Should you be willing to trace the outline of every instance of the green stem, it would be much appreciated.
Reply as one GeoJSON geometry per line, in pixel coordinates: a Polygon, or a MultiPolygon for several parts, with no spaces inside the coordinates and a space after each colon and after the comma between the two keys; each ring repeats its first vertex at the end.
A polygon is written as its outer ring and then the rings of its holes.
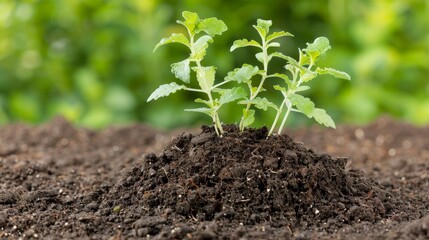
{"type": "Polygon", "coordinates": [[[230,81],[224,81],[222,82],[217,84],[211,87],[211,90],[215,89],[227,83],[232,82],[230,81]]]}
{"type": "Polygon", "coordinates": [[[274,131],[275,127],[277,124],[279,118],[283,110],[284,105],[285,107],[285,102],[283,101],[280,107],[277,111],[277,113],[273,123],[268,134],[268,136],[272,135],[273,131],[274,131]]]}
{"type": "MultiPolygon", "coordinates": [[[[224,133],[220,119],[218,115],[218,110],[216,106],[211,93],[212,88],[206,91],[196,89],[192,89],[193,91],[206,93],[205,94],[208,96],[211,110],[212,110],[211,117],[214,125],[215,131],[218,136],[222,136],[223,132],[224,133]]],[[[190,37],[191,54],[193,53],[194,37],[188,30],[190,37]]],[[[195,62],[197,66],[197,67],[201,68],[202,67],[201,62],[201,60],[196,60],[195,62]]]]}
{"type": "MultiPolygon", "coordinates": [[[[278,130],[278,134],[280,135],[281,134],[286,121],[290,112],[292,108],[291,104],[288,104],[290,105],[286,107],[288,108],[287,110],[280,126],[278,130]]],[[[287,105],[286,102],[285,105],[287,105]]]]}
{"type": "Polygon", "coordinates": [[[218,132],[218,136],[221,136],[221,138],[224,132],[221,121],[220,120],[219,115],[217,113],[217,109],[216,112],[216,123],[218,130],[219,128],[220,134],[218,132]]]}
{"type": "MultiPolygon", "coordinates": [[[[250,83],[249,86],[251,94],[251,95],[249,99],[251,101],[255,99],[261,91],[264,83],[267,78],[268,68],[268,55],[267,48],[268,50],[267,44],[264,38],[262,38],[262,43],[263,63],[263,68],[264,72],[262,76],[261,80],[255,92],[252,92],[252,87],[250,83]]],[[[250,110],[251,105],[252,104],[248,103],[245,108],[239,125],[240,131],[244,131],[244,117],[249,110],[250,110]]]]}
{"type": "Polygon", "coordinates": [[[288,91],[286,92],[282,92],[284,99],[281,106],[276,115],[275,119],[271,128],[268,136],[270,136],[274,130],[276,124],[283,110],[283,107],[286,106],[287,108],[287,110],[285,114],[281,124],[278,130],[278,134],[281,134],[282,131],[287,119],[289,114],[292,109],[292,106],[289,101],[289,107],[288,104],[286,102],[287,99],[289,94],[294,94],[295,92],[294,88],[295,90],[301,83],[301,79],[298,80],[298,82],[297,83],[298,70],[297,68],[296,70],[292,72],[293,79],[292,82],[297,86],[292,89],[288,89],[288,91]]]}
{"type": "Polygon", "coordinates": [[[185,86],[184,90],[195,92],[205,93],[206,92],[200,89],[198,89],[186,87],[185,86]]]}

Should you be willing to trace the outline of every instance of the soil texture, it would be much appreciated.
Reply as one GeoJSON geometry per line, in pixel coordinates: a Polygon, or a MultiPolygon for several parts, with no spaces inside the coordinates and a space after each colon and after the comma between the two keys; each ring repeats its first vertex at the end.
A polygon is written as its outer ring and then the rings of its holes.
{"type": "Polygon", "coordinates": [[[341,126],[336,130],[315,127],[291,130],[282,135],[267,136],[267,128],[249,129],[240,133],[235,125],[225,126],[225,134],[218,138],[211,127],[182,131],[162,132],[144,125],[113,127],[99,131],[75,127],[61,117],[39,126],[13,124],[0,128],[0,239],[251,239],[429,239],[429,127],[419,128],[384,117],[367,126],[341,126]]]}

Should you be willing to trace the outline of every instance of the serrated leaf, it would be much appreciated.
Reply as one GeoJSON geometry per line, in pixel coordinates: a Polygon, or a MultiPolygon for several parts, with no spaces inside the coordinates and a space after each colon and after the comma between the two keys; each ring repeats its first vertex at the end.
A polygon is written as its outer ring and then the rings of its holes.
{"type": "Polygon", "coordinates": [[[316,71],[317,72],[320,74],[328,74],[333,76],[337,78],[348,80],[351,80],[351,77],[346,73],[335,69],[329,68],[317,68],[316,71]]]}
{"type": "Polygon", "coordinates": [[[290,36],[293,37],[293,35],[292,34],[288,32],[281,31],[279,32],[275,32],[269,35],[266,39],[267,42],[269,42],[275,39],[282,37],[290,36]]]}
{"type": "Polygon", "coordinates": [[[278,110],[278,108],[275,104],[271,102],[267,99],[265,97],[263,98],[257,97],[252,100],[243,100],[238,103],[241,104],[245,104],[245,105],[249,104],[253,105],[257,108],[265,111],[270,107],[274,109],[278,110]]]}
{"type": "Polygon", "coordinates": [[[155,47],[153,51],[156,51],[156,49],[163,45],[171,43],[180,43],[188,47],[189,47],[189,40],[181,33],[173,33],[170,37],[161,39],[161,40],[155,47]]]}
{"type": "Polygon", "coordinates": [[[242,124],[243,122],[243,127],[247,127],[251,125],[254,121],[255,120],[254,113],[255,115],[255,110],[251,109],[247,111],[245,110],[247,109],[243,109],[243,119],[242,124]]]}
{"type": "Polygon", "coordinates": [[[202,20],[197,24],[195,32],[198,33],[202,31],[206,32],[207,34],[211,36],[220,35],[228,29],[226,25],[223,21],[216,18],[208,18],[202,20]]]}
{"type": "Polygon", "coordinates": [[[246,82],[247,82],[254,76],[258,73],[259,69],[258,67],[247,64],[244,64],[241,68],[237,68],[232,71],[228,73],[227,77],[224,79],[227,81],[235,81],[239,83],[246,82]]]}
{"type": "Polygon", "coordinates": [[[328,127],[336,128],[335,124],[332,118],[328,115],[324,109],[316,108],[315,108],[313,112],[311,117],[312,117],[320,124],[322,124],[328,127]]]}
{"type": "Polygon", "coordinates": [[[210,91],[210,89],[213,85],[215,80],[215,76],[216,68],[212,66],[208,66],[210,67],[194,67],[191,69],[195,71],[197,76],[197,80],[201,89],[204,91],[210,91]]]}
{"type": "Polygon", "coordinates": [[[258,32],[263,39],[265,39],[267,35],[272,24],[272,21],[270,20],[266,20],[258,19],[257,21],[257,25],[254,25],[254,27],[258,32]]]}
{"type": "Polygon", "coordinates": [[[247,95],[247,93],[243,88],[239,87],[235,87],[231,89],[227,89],[220,92],[221,96],[219,100],[219,104],[221,105],[238,100],[239,99],[245,98],[247,95]]]}
{"type": "Polygon", "coordinates": [[[185,89],[185,86],[183,85],[178,85],[177,83],[173,82],[169,84],[164,84],[158,87],[149,97],[147,101],[148,102],[153,100],[157,100],[158,98],[167,96],[179,90],[185,89]]]}
{"type": "Polygon", "coordinates": [[[318,57],[322,55],[331,48],[328,38],[324,37],[319,37],[315,39],[313,43],[307,43],[307,47],[304,49],[302,50],[304,51],[310,55],[314,63],[316,61],[318,57]]]}
{"type": "Polygon", "coordinates": [[[186,11],[182,12],[182,15],[185,20],[186,21],[177,21],[178,23],[183,25],[189,30],[192,35],[195,33],[195,29],[200,20],[197,14],[192,12],[186,11]]]}
{"type": "Polygon", "coordinates": [[[179,79],[186,83],[190,83],[190,64],[189,59],[188,59],[183,60],[183,61],[171,64],[171,70],[174,75],[179,79]]]}
{"type": "Polygon", "coordinates": [[[312,72],[307,70],[307,71],[304,72],[300,77],[301,82],[305,83],[310,81],[314,79],[316,76],[317,78],[317,73],[312,72]]]}
{"type": "Polygon", "coordinates": [[[314,111],[315,107],[315,105],[310,99],[297,94],[289,94],[289,96],[288,97],[291,102],[299,111],[308,116],[311,117],[314,111]]]}
{"type": "Polygon", "coordinates": [[[214,42],[213,41],[212,37],[211,37],[207,35],[203,35],[205,36],[201,36],[197,41],[196,40],[192,47],[192,52],[190,58],[192,60],[202,60],[206,54],[206,50],[208,47],[208,43],[214,42]]]}
{"type": "Polygon", "coordinates": [[[192,112],[198,112],[206,114],[210,116],[211,116],[212,110],[213,109],[207,108],[195,108],[193,109],[186,109],[183,111],[192,112]]]}
{"type": "Polygon", "coordinates": [[[250,40],[245,39],[241,39],[239,40],[235,40],[233,43],[233,44],[230,49],[231,52],[238,48],[250,46],[261,48],[261,45],[257,42],[254,40],[248,41],[250,40]]]}

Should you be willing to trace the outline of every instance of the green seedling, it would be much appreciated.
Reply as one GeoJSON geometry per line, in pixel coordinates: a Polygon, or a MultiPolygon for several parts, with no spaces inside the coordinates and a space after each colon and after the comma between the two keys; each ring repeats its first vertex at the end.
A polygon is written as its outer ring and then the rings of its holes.
{"type": "Polygon", "coordinates": [[[286,111],[278,129],[278,133],[281,133],[290,112],[299,112],[305,114],[308,118],[313,118],[320,124],[330,127],[335,128],[335,124],[331,117],[327,114],[325,110],[320,108],[316,108],[314,103],[310,99],[298,94],[311,88],[305,84],[313,80],[319,75],[328,74],[338,78],[349,80],[351,79],[347,73],[330,68],[321,68],[316,66],[317,60],[327,52],[331,47],[329,41],[326,37],[317,37],[313,43],[307,43],[307,47],[303,49],[299,49],[299,60],[297,61],[290,57],[277,52],[272,54],[273,57],[278,57],[286,60],[288,63],[285,67],[286,70],[290,72],[291,78],[284,74],[274,74],[278,77],[282,78],[284,81],[284,85],[278,85],[274,86],[274,89],[280,91],[284,98],[277,110],[277,113],[269,133],[271,135],[279,119],[284,110],[286,111]]]}
{"type": "Polygon", "coordinates": [[[249,97],[239,102],[239,104],[244,104],[243,114],[239,126],[240,130],[243,131],[245,127],[249,126],[255,121],[255,110],[251,108],[252,104],[256,108],[265,110],[269,107],[279,110],[275,104],[271,102],[266,98],[262,98],[257,95],[266,90],[263,86],[267,79],[273,77],[278,77],[277,74],[268,75],[268,70],[269,64],[274,55],[281,54],[276,52],[270,54],[268,49],[273,48],[280,47],[280,43],[273,41],[279,38],[289,36],[294,36],[291,34],[283,31],[270,33],[270,28],[272,24],[272,21],[257,19],[257,25],[252,26],[256,29],[261,39],[260,42],[253,40],[241,39],[234,42],[230,50],[231,52],[238,48],[247,47],[257,47],[260,51],[255,56],[258,61],[262,64],[262,71],[256,66],[245,64],[240,68],[235,70],[231,75],[235,77],[240,77],[244,83],[248,86],[249,93],[249,97]],[[260,77],[259,83],[255,85],[252,80],[255,75],[259,75],[260,77]]]}
{"type": "Polygon", "coordinates": [[[278,125],[278,133],[281,133],[290,112],[300,112],[326,126],[335,128],[335,124],[331,117],[322,108],[316,108],[314,103],[308,98],[299,94],[311,88],[307,84],[319,75],[328,74],[338,78],[350,80],[350,76],[346,73],[330,68],[321,68],[316,66],[316,62],[331,48],[329,41],[326,37],[316,38],[313,43],[307,43],[307,47],[299,51],[299,60],[295,59],[276,51],[270,52],[271,48],[281,47],[279,42],[275,41],[282,37],[293,36],[292,34],[283,31],[270,33],[271,21],[257,19],[257,25],[253,26],[259,34],[261,41],[243,39],[234,41],[230,51],[244,47],[255,47],[261,50],[255,56],[262,66],[261,68],[247,64],[228,73],[222,82],[215,84],[216,67],[212,66],[203,66],[202,61],[206,55],[206,51],[214,36],[221,34],[228,29],[224,22],[215,18],[200,19],[196,13],[184,11],[182,15],[185,21],[176,21],[187,29],[187,36],[182,33],[173,33],[170,37],[164,38],[156,45],[154,51],[160,46],[171,43],[179,43],[190,49],[190,55],[185,60],[171,64],[172,73],[184,84],[171,83],[161,85],[149,96],[148,101],[167,96],[180,90],[202,93],[207,99],[196,98],[195,102],[205,104],[205,108],[187,109],[185,111],[201,112],[211,117],[217,135],[221,136],[223,132],[222,123],[219,117],[219,110],[224,104],[240,100],[238,104],[245,105],[239,125],[241,132],[255,121],[255,111],[252,107],[263,110],[271,108],[277,112],[269,132],[270,136],[278,125]],[[260,93],[266,91],[264,84],[268,78],[282,79],[283,84],[273,86],[278,91],[284,96],[282,101],[278,106],[266,98],[259,97],[260,93]],[[284,59],[287,63],[285,67],[289,74],[268,72],[270,62],[274,57],[284,59]],[[234,82],[238,85],[247,85],[248,92],[239,86],[229,88],[221,88],[224,84],[234,82]],[[200,88],[189,87],[191,80],[191,69],[195,74],[195,78],[200,88]],[[283,114],[283,118],[279,126],[278,122],[283,114]]]}
{"type": "Polygon", "coordinates": [[[209,43],[212,43],[214,35],[220,35],[228,29],[224,22],[215,18],[200,19],[196,13],[185,11],[182,15],[185,21],[176,21],[187,29],[187,36],[181,33],[173,33],[170,37],[162,39],[155,47],[154,51],[160,46],[171,43],[179,43],[189,48],[190,52],[189,57],[177,63],[171,64],[172,73],[185,84],[178,84],[174,82],[162,85],[153,92],[148,99],[148,101],[155,100],[161,97],[167,96],[179,90],[184,90],[201,93],[206,95],[206,99],[197,98],[195,102],[204,104],[206,107],[191,109],[187,109],[184,111],[200,112],[209,115],[213,122],[217,134],[222,135],[223,131],[222,124],[219,117],[219,110],[223,104],[235,101],[240,98],[244,98],[246,94],[245,90],[240,87],[236,87],[228,89],[219,88],[224,84],[233,80],[226,80],[215,85],[215,80],[216,68],[213,66],[202,66],[202,60],[204,59],[209,43]],[[200,88],[192,88],[188,86],[191,80],[191,70],[195,73],[197,82],[200,88]],[[215,92],[219,97],[215,99],[214,94],[215,92]]]}

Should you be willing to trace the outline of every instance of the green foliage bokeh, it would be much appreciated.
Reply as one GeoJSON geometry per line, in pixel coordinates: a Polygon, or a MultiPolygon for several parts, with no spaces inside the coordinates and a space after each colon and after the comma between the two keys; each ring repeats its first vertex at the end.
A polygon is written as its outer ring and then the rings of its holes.
{"type": "MultiPolygon", "coordinates": [[[[223,78],[227,72],[245,63],[257,64],[252,51],[240,50],[230,53],[229,48],[235,39],[258,37],[252,27],[257,18],[273,20],[273,29],[292,32],[296,37],[282,40],[282,51],[292,56],[297,56],[297,49],[321,35],[329,38],[333,47],[322,60],[324,65],[348,72],[352,77],[351,83],[327,77],[314,82],[309,96],[319,106],[326,109],[337,122],[366,123],[385,113],[418,124],[429,124],[429,13],[429,0],[332,0],[314,1],[310,0],[292,1],[271,0],[263,1],[249,0],[227,1],[221,0],[207,1],[185,0],[181,1],[155,0],[60,0],[0,0],[0,123],[19,121],[38,123],[60,114],[73,122],[90,127],[103,127],[110,124],[144,121],[158,127],[169,128],[191,124],[210,123],[198,114],[182,112],[184,108],[194,105],[192,96],[180,93],[146,104],[146,99],[157,86],[175,80],[169,69],[170,64],[185,58],[186,51],[180,46],[167,46],[152,54],[153,48],[161,38],[184,30],[174,21],[181,18],[181,12],[185,10],[196,12],[202,17],[216,17],[225,21],[229,29],[210,46],[206,60],[208,64],[218,66],[217,78],[223,78]]],[[[228,106],[221,112],[224,122],[233,123],[239,121],[240,108],[228,106]]],[[[271,124],[274,112],[258,112],[256,125],[271,124]]],[[[297,124],[304,119],[294,114],[289,124],[297,124]]],[[[279,61],[278,70],[282,68],[279,61]]]]}

